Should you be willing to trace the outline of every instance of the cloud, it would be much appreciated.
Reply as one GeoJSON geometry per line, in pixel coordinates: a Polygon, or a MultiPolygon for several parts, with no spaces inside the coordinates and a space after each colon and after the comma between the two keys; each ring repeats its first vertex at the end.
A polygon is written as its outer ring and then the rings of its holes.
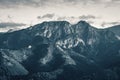
{"type": "Polygon", "coordinates": [[[59,21],[67,19],[67,17],[65,16],[61,17],[58,17],[57,20],[59,21]]]}
{"type": "Polygon", "coordinates": [[[90,4],[95,3],[96,5],[96,3],[100,4],[103,3],[107,4],[111,3],[115,4],[113,3],[120,3],[120,1],[118,0],[0,0],[0,7],[5,7],[9,8],[10,7],[14,7],[18,6],[16,7],[23,6],[32,6],[39,7],[44,6],[48,6],[49,4],[56,5],[69,3],[71,4],[75,3],[73,4],[90,4]]]}
{"type": "Polygon", "coordinates": [[[83,16],[79,16],[79,19],[87,20],[88,19],[94,19],[99,18],[93,15],[81,15],[83,16]]]}
{"type": "Polygon", "coordinates": [[[78,4],[79,6],[79,4],[88,5],[94,5],[95,4],[96,5],[101,4],[105,7],[108,7],[115,6],[113,7],[118,6],[120,5],[120,0],[65,0],[66,2],[72,4],[70,3],[74,4],[78,4]]]}
{"type": "Polygon", "coordinates": [[[105,27],[107,25],[116,25],[120,24],[120,22],[118,21],[114,22],[104,22],[100,25],[103,27],[105,27]]]}
{"type": "Polygon", "coordinates": [[[6,7],[7,8],[11,7],[15,7],[18,6],[16,7],[23,6],[41,6],[45,5],[45,3],[49,0],[0,0],[0,7],[6,7]]]}
{"type": "Polygon", "coordinates": [[[79,3],[86,4],[107,4],[114,3],[112,4],[119,3],[120,3],[120,0],[64,0],[65,2],[69,3],[78,4],[76,3],[81,4],[79,3]]]}
{"type": "MultiPolygon", "coordinates": [[[[94,0],[64,0],[64,2],[72,4],[82,4],[80,3],[84,4],[88,4],[93,3],[96,1],[94,0]]],[[[99,1],[100,0],[98,0],[98,1],[99,1]]]]}
{"type": "Polygon", "coordinates": [[[16,27],[25,26],[27,24],[20,23],[8,22],[1,22],[0,24],[0,28],[5,28],[16,27]]]}
{"type": "Polygon", "coordinates": [[[70,17],[66,16],[58,17],[57,20],[61,20],[70,19],[75,19],[84,20],[95,19],[99,18],[99,17],[92,15],[83,15],[76,17],[72,16],[68,16],[70,17]]]}
{"type": "Polygon", "coordinates": [[[56,15],[52,13],[53,14],[46,14],[42,16],[38,16],[37,19],[42,19],[47,18],[51,19],[56,15]]]}

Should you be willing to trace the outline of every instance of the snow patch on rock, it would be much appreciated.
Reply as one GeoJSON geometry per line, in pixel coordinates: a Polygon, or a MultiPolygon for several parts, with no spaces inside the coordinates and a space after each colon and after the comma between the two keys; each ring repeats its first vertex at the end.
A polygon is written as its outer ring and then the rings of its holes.
{"type": "Polygon", "coordinates": [[[58,42],[55,43],[61,47],[66,48],[64,49],[68,49],[78,46],[76,45],[83,43],[81,44],[85,46],[85,43],[82,39],[78,38],[72,39],[74,38],[68,38],[68,39],[56,41],[58,42]]]}

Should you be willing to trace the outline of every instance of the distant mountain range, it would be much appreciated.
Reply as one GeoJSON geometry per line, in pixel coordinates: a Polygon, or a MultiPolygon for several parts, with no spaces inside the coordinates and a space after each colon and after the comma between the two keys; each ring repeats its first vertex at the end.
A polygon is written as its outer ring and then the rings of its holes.
{"type": "Polygon", "coordinates": [[[0,36],[0,80],[120,80],[120,25],[109,28],[103,29],[98,29],[92,26],[86,22],[85,21],[81,21],[76,24],[73,25],[66,21],[51,21],[49,22],[44,22],[40,24],[35,25],[25,29],[17,31],[5,33],[1,33],[0,36]]]}

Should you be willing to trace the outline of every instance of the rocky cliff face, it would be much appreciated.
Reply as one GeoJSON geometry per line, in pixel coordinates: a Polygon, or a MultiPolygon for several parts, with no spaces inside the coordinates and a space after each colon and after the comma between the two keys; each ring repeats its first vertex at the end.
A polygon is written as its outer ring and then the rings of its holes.
{"type": "Polygon", "coordinates": [[[120,58],[120,41],[117,34],[116,34],[109,29],[98,29],[93,27],[86,22],[85,21],[81,21],[76,24],[72,25],[68,22],[64,21],[53,21],[49,22],[44,22],[23,30],[8,33],[0,34],[0,51],[1,53],[0,58],[1,62],[0,67],[1,67],[0,72],[1,70],[0,74],[4,74],[3,73],[7,74],[5,79],[9,77],[12,80],[17,80],[21,79],[26,80],[32,80],[30,79],[37,80],[110,80],[119,80],[120,78],[120,73],[117,71],[120,71],[120,64],[119,66],[120,58]]]}

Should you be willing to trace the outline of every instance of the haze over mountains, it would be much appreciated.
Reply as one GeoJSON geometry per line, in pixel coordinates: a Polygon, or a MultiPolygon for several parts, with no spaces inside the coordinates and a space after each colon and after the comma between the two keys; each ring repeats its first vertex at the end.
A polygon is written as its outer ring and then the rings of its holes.
{"type": "Polygon", "coordinates": [[[92,26],[88,23],[84,21],[81,21],[76,24],[73,25],[66,21],[51,21],[49,22],[44,22],[40,24],[35,25],[28,28],[16,31],[11,32],[3,33],[0,34],[0,80],[53,80],[120,80],[120,29],[120,25],[109,28],[102,29],[98,29],[92,26]]]}

